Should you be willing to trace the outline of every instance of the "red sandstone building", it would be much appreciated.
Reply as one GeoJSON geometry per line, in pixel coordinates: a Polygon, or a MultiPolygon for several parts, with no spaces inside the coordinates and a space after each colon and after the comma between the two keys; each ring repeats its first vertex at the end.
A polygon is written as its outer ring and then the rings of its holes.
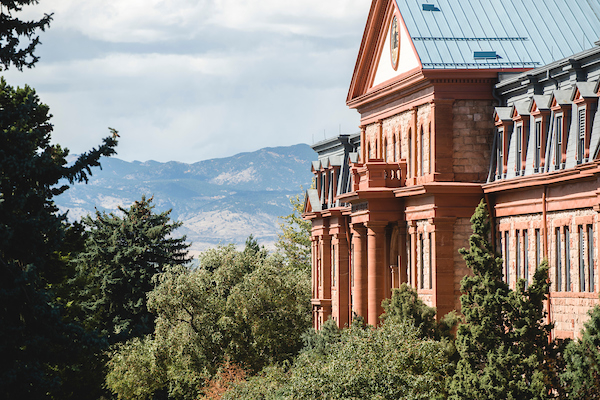
{"type": "Polygon", "coordinates": [[[517,0],[485,3],[473,0],[416,1],[412,0],[373,0],[346,103],[361,114],[361,134],[345,135],[313,145],[319,159],[312,164],[317,188],[307,191],[304,217],[312,221],[313,315],[316,329],[329,317],[344,327],[354,315],[363,315],[368,323],[376,325],[382,312],[381,302],[404,281],[413,286],[426,303],[437,308],[438,316],[459,308],[460,281],[468,271],[457,250],[468,245],[470,217],[479,201],[485,197],[494,220],[494,240],[505,259],[505,278],[513,288],[517,278],[529,279],[544,256],[550,261],[553,286],[548,308],[557,335],[570,336],[581,329],[586,310],[598,302],[598,216],[600,197],[598,150],[600,139],[600,119],[596,119],[600,65],[600,47],[593,45],[600,35],[600,3],[557,0],[556,8],[531,0],[517,0]]]}

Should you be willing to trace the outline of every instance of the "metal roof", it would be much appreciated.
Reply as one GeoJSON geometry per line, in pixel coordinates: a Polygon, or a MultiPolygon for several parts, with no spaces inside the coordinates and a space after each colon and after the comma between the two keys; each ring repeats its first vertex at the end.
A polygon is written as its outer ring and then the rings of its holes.
{"type": "Polygon", "coordinates": [[[594,0],[436,0],[395,0],[424,69],[463,69],[536,68],[593,47],[600,36],[600,0],[594,0]],[[434,6],[422,7],[426,3],[434,6]],[[440,11],[427,11],[434,8],[440,11]]]}

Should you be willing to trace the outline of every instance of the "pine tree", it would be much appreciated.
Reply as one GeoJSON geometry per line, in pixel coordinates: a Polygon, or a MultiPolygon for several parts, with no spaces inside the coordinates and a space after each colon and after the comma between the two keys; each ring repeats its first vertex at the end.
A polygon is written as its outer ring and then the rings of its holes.
{"type": "Polygon", "coordinates": [[[561,375],[561,379],[566,389],[569,393],[569,399],[600,399],[600,307],[596,306],[589,312],[590,318],[585,324],[585,328],[582,332],[582,336],[580,340],[571,342],[567,345],[565,353],[566,369],[561,375]]]}
{"type": "Polygon", "coordinates": [[[24,21],[18,18],[13,17],[13,13],[21,11],[24,5],[38,4],[39,0],[15,0],[5,1],[3,0],[0,5],[0,44],[0,62],[6,71],[12,63],[17,69],[22,70],[24,66],[30,68],[40,59],[34,53],[36,46],[40,43],[39,36],[34,36],[37,30],[44,31],[49,25],[52,18],[52,14],[45,14],[40,20],[34,21],[24,21]],[[22,40],[25,36],[30,42],[24,45],[22,40]]]}
{"type": "Polygon", "coordinates": [[[114,154],[115,140],[111,137],[106,138],[100,147],[80,156],[75,165],[67,165],[68,150],[49,143],[52,129],[48,107],[41,103],[34,90],[28,87],[14,89],[0,78],[0,238],[0,395],[9,398],[36,398],[56,393],[63,383],[62,374],[74,361],[80,351],[92,345],[91,340],[78,325],[65,322],[50,287],[60,279],[54,270],[55,253],[61,249],[65,233],[65,216],[58,213],[52,198],[69,188],[64,182],[86,181],[91,167],[98,166],[100,157],[114,154]]]}
{"type": "Polygon", "coordinates": [[[451,399],[544,399],[552,397],[551,386],[555,373],[547,359],[553,351],[553,343],[548,344],[548,335],[552,326],[544,323],[543,303],[549,291],[548,270],[546,263],[540,266],[534,275],[531,285],[527,289],[524,280],[518,281],[517,290],[512,291],[502,279],[502,259],[497,255],[488,239],[490,234],[490,224],[486,206],[482,200],[471,219],[473,233],[469,239],[470,248],[460,250],[467,265],[473,272],[473,276],[466,276],[461,283],[461,308],[466,322],[458,326],[456,345],[460,357],[455,374],[450,384],[451,399]]]}
{"type": "Polygon", "coordinates": [[[82,221],[89,229],[89,235],[84,248],[76,260],[80,274],[88,281],[82,295],[84,299],[82,306],[88,315],[86,326],[91,329],[96,329],[112,343],[126,340],[130,338],[152,333],[154,329],[154,315],[146,308],[146,295],[154,288],[153,277],[167,266],[182,265],[190,261],[186,251],[190,245],[185,242],[185,236],[178,238],[172,237],[173,232],[183,223],[170,221],[170,210],[158,214],[153,211],[152,199],[143,197],[127,209],[119,207],[122,217],[113,213],[96,212],[95,216],[87,216],[82,221]]]}

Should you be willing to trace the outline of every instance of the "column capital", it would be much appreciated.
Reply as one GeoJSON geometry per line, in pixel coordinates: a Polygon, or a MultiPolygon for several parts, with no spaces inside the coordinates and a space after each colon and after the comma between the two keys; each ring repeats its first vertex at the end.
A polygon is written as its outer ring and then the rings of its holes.
{"type": "Polygon", "coordinates": [[[361,222],[357,223],[350,223],[352,231],[356,233],[364,233],[364,232],[366,229],[365,224],[361,222]]]}
{"type": "Polygon", "coordinates": [[[369,221],[365,223],[365,225],[368,230],[368,234],[371,234],[371,232],[383,232],[383,231],[388,224],[388,222],[386,221],[369,221]]]}
{"type": "Polygon", "coordinates": [[[433,225],[435,230],[439,230],[441,228],[448,228],[452,229],[452,227],[454,224],[457,218],[455,217],[436,217],[428,219],[428,224],[433,225]]]}

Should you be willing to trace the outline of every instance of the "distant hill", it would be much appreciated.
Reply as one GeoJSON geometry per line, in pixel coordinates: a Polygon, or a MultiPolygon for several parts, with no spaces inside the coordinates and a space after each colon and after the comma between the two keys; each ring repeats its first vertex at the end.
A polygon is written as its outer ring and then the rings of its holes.
{"type": "Polygon", "coordinates": [[[231,157],[206,160],[191,164],[176,162],[137,161],[129,162],[114,158],[102,158],[102,170],[95,168],[88,184],[76,184],[55,200],[61,211],[69,211],[68,218],[74,221],[97,210],[112,212],[119,206],[127,207],[143,195],[153,196],[157,211],[172,209],[172,218],[184,223],[176,234],[186,234],[195,253],[220,243],[231,243],[242,244],[250,234],[269,247],[276,241],[279,230],[278,217],[289,214],[291,210],[289,197],[300,193],[300,187],[309,188],[311,181],[310,162],[317,158],[314,152],[306,143],[285,147],[266,148],[253,152],[241,153],[231,157]]]}

